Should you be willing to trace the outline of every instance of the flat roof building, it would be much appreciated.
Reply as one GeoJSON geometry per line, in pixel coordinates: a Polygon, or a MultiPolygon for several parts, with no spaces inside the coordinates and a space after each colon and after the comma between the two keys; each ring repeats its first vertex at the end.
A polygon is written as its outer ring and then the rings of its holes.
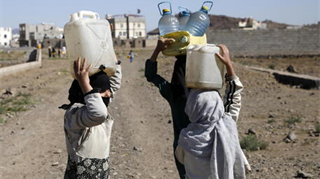
{"type": "Polygon", "coordinates": [[[145,38],[146,36],[146,24],[145,17],[141,15],[125,14],[121,15],[106,15],[106,18],[109,22],[111,26],[112,37],[115,38],[124,39],[145,38]]]}
{"type": "Polygon", "coordinates": [[[19,39],[19,46],[22,47],[27,46],[32,47],[30,46],[35,46],[39,43],[41,43],[46,39],[62,39],[63,37],[63,29],[55,26],[54,24],[46,23],[36,24],[38,25],[26,24],[24,23],[19,25],[20,38],[19,39]]]}
{"type": "Polygon", "coordinates": [[[12,30],[13,29],[9,28],[0,27],[0,46],[8,47],[10,46],[10,42],[12,39],[12,30]]]}

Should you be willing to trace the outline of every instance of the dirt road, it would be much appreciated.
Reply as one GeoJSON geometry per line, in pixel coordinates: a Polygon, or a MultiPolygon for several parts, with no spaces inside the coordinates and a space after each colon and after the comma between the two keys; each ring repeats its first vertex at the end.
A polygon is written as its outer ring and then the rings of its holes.
{"type": "MultiPolygon", "coordinates": [[[[236,71],[244,84],[243,105],[238,125],[240,136],[245,136],[249,128],[254,129],[258,138],[269,142],[268,149],[252,152],[246,152],[253,169],[247,178],[293,178],[298,170],[311,174],[315,178],[320,177],[320,170],[319,137],[310,136],[309,133],[320,119],[319,115],[320,97],[320,90],[305,90],[278,84],[271,75],[250,70],[240,65],[236,65],[236,71]],[[294,132],[297,138],[294,142],[288,143],[282,142],[289,132],[294,132]],[[293,117],[298,117],[301,121],[288,126],[284,121],[293,117]]],[[[31,94],[33,103],[28,111],[3,115],[7,123],[0,123],[0,179],[18,179],[22,178],[33,179],[52,179],[63,178],[67,157],[63,129],[63,117],[64,111],[57,108],[62,104],[68,103],[67,95],[72,79],[69,73],[69,62],[64,59],[49,60],[45,59],[42,68],[37,69],[1,79],[0,90],[10,89],[13,94],[26,93],[31,94]]],[[[148,83],[144,77],[144,62],[151,54],[151,50],[136,50],[134,62],[130,64],[126,57],[127,51],[118,51],[117,55],[122,62],[123,77],[122,86],[110,108],[110,113],[115,119],[112,136],[110,160],[111,164],[111,178],[116,179],[134,178],[149,179],[177,179],[178,177],[173,160],[172,142],[173,134],[171,117],[169,105],[159,94],[157,88],[148,83]]],[[[170,81],[174,59],[161,56],[159,60],[159,73],[170,81]]]]}

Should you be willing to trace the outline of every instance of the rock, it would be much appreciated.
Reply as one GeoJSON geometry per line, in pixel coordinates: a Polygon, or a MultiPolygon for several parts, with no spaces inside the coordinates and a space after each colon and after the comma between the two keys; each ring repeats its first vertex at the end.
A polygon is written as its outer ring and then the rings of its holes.
{"type": "Polygon", "coordinates": [[[289,72],[293,73],[297,73],[297,72],[293,66],[291,65],[289,65],[286,70],[289,72]]]}
{"type": "Polygon", "coordinates": [[[135,146],[134,145],[133,150],[140,152],[142,152],[142,149],[135,146]]]}
{"type": "Polygon", "coordinates": [[[252,128],[249,128],[247,134],[250,135],[248,134],[256,135],[256,131],[252,128]]]}
{"type": "Polygon", "coordinates": [[[15,117],[9,113],[6,113],[6,116],[10,118],[11,118],[15,117]]]}
{"type": "Polygon", "coordinates": [[[59,164],[59,162],[55,162],[50,165],[52,166],[58,166],[59,164]]]}
{"type": "Polygon", "coordinates": [[[310,137],[315,137],[315,135],[313,131],[309,131],[308,133],[310,137]]]}
{"type": "Polygon", "coordinates": [[[298,138],[297,137],[295,133],[291,131],[283,140],[284,140],[284,142],[288,143],[292,142],[296,142],[294,141],[298,138]]]}
{"type": "Polygon", "coordinates": [[[57,149],[57,150],[52,153],[54,154],[60,154],[62,151],[59,149],[57,149]]]}
{"type": "Polygon", "coordinates": [[[17,90],[14,88],[8,88],[10,89],[5,89],[2,93],[3,95],[10,96],[15,96],[17,94],[17,90]]]}
{"type": "Polygon", "coordinates": [[[301,171],[297,171],[296,179],[297,178],[311,178],[314,176],[311,174],[307,173],[300,170],[301,171]]]}
{"type": "Polygon", "coordinates": [[[275,118],[275,115],[271,114],[269,114],[269,118],[275,118]]]}

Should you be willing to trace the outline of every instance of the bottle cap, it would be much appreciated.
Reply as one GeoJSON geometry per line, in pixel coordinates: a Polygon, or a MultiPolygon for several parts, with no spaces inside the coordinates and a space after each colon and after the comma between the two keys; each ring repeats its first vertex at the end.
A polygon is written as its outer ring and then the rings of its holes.
{"type": "Polygon", "coordinates": [[[181,16],[190,16],[190,13],[187,11],[182,11],[181,14],[181,16]]]}
{"type": "Polygon", "coordinates": [[[202,6],[202,10],[203,9],[207,11],[210,9],[206,6],[202,6]]]}
{"type": "Polygon", "coordinates": [[[171,13],[169,9],[163,9],[163,13],[164,15],[167,14],[171,14],[171,13]]]}

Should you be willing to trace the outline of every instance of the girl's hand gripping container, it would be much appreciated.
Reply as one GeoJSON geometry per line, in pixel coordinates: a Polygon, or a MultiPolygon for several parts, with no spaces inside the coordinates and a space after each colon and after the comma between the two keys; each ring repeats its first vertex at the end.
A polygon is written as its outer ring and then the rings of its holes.
{"type": "Polygon", "coordinates": [[[174,42],[167,47],[167,48],[162,51],[163,55],[170,56],[172,56],[185,55],[188,47],[192,45],[206,45],[207,43],[207,39],[205,33],[203,36],[199,37],[191,35],[189,32],[185,31],[177,31],[179,32],[174,32],[167,34],[162,37],[167,38],[173,38],[174,40],[174,42]]]}
{"type": "Polygon", "coordinates": [[[87,65],[92,64],[92,67],[89,73],[90,76],[102,70],[106,72],[108,76],[112,76],[115,72],[116,62],[117,64],[117,59],[114,51],[112,39],[110,26],[109,22],[105,19],[100,19],[98,14],[94,12],[88,11],[81,11],[70,16],[70,21],[65,25],[64,30],[66,43],[68,50],[68,57],[71,63],[71,72],[73,77],[75,77],[73,73],[73,61],[79,57],[87,59],[87,65]]]}
{"type": "Polygon", "coordinates": [[[215,53],[220,53],[220,48],[212,44],[208,44],[203,46],[201,45],[193,45],[187,48],[186,72],[186,76],[185,78],[186,82],[186,86],[190,88],[205,89],[220,89],[223,87],[224,79],[224,64],[219,60],[221,59],[216,58],[215,53]]]}

